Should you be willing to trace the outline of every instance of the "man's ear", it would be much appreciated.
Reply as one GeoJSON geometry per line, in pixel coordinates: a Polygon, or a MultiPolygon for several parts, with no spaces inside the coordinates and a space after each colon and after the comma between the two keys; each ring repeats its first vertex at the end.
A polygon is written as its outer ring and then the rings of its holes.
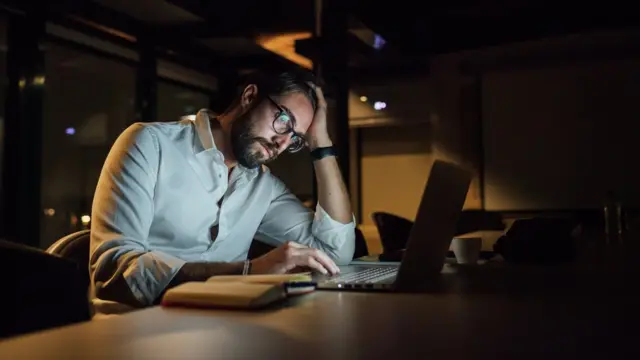
{"type": "Polygon", "coordinates": [[[245,88],[242,93],[241,97],[240,104],[243,110],[245,110],[252,103],[257,99],[258,93],[258,89],[256,85],[254,84],[250,84],[245,87],[245,88]]]}

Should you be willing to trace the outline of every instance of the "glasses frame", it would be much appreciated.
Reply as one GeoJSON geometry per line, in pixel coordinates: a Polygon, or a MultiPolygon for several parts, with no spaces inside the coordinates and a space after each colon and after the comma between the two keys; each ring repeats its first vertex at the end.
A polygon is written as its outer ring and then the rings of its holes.
{"type": "Polygon", "coordinates": [[[295,119],[290,112],[277,103],[274,99],[267,95],[267,99],[280,111],[276,114],[272,123],[272,127],[275,132],[280,135],[286,135],[291,133],[292,137],[298,137],[300,140],[299,145],[294,145],[293,143],[286,148],[289,153],[294,153],[299,151],[303,149],[306,145],[306,140],[304,136],[294,130],[295,124],[295,119]],[[276,127],[276,123],[283,114],[289,117],[289,122],[288,129],[283,132],[279,132],[276,127]]]}

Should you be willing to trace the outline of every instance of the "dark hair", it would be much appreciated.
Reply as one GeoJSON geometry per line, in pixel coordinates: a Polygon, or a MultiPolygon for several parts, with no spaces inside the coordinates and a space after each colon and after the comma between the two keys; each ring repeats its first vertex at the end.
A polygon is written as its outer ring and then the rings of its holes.
{"type": "Polygon", "coordinates": [[[257,72],[249,74],[246,77],[241,83],[234,105],[239,101],[239,97],[246,87],[251,84],[255,84],[258,89],[258,97],[261,98],[268,96],[280,96],[298,92],[303,93],[310,101],[315,112],[317,105],[317,97],[313,88],[306,83],[317,84],[315,76],[310,72],[302,70],[288,70],[290,71],[270,72],[257,72]]]}

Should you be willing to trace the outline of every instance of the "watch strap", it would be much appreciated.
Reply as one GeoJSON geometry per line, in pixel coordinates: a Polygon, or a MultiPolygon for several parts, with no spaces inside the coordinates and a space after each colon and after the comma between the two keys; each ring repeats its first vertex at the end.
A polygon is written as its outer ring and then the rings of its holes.
{"type": "Polygon", "coordinates": [[[315,149],[310,152],[311,156],[314,161],[322,159],[328,156],[335,156],[337,155],[334,146],[330,146],[328,147],[320,147],[315,149]]]}

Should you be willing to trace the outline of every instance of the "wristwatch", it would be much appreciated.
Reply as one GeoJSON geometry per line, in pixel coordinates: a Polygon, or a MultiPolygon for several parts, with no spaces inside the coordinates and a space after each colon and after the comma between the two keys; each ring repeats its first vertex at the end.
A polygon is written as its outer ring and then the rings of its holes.
{"type": "Polygon", "coordinates": [[[312,156],[313,161],[320,160],[328,156],[337,156],[334,146],[330,146],[328,147],[320,147],[315,149],[310,152],[311,158],[312,156]]]}

